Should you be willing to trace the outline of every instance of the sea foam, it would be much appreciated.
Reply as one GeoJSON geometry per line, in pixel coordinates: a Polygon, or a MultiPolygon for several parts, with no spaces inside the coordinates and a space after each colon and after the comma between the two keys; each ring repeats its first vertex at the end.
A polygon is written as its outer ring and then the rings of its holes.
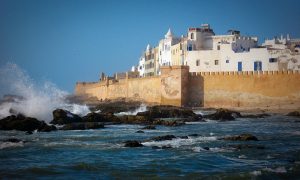
{"type": "Polygon", "coordinates": [[[34,117],[40,120],[43,120],[49,123],[52,119],[52,111],[57,108],[61,108],[69,111],[73,113],[81,115],[85,115],[90,112],[87,106],[84,105],[72,104],[67,103],[65,99],[68,95],[67,92],[60,89],[54,84],[48,81],[44,82],[40,84],[36,83],[26,72],[17,65],[12,63],[8,63],[0,68],[0,97],[8,94],[12,95],[9,101],[4,101],[0,102],[0,119],[10,115],[20,113],[24,114],[26,116],[34,117]]]}

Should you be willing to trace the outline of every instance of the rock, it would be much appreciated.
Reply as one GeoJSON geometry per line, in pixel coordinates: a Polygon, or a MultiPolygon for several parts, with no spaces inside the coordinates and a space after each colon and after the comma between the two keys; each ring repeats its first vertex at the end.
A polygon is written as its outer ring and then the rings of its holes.
{"type": "Polygon", "coordinates": [[[143,145],[138,141],[134,140],[131,140],[123,142],[126,144],[123,146],[128,147],[142,147],[143,145]]]}
{"type": "Polygon", "coordinates": [[[152,146],[152,149],[169,149],[173,147],[169,145],[165,145],[160,147],[158,146],[152,146]]]}
{"type": "Polygon", "coordinates": [[[137,116],[133,115],[123,115],[125,116],[120,116],[119,119],[120,122],[127,124],[150,124],[153,122],[149,121],[149,119],[147,117],[136,115],[137,116]]]}
{"type": "Polygon", "coordinates": [[[210,148],[208,147],[203,147],[204,150],[210,150],[210,148]]]}
{"type": "Polygon", "coordinates": [[[179,136],[180,139],[188,139],[188,136],[179,136]]]}
{"type": "Polygon", "coordinates": [[[97,113],[93,112],[88,114],[82,118],[84,122],[115,122],[119,121],[119,118],[115,116],[111,113],[97,113]]]}
{"type": "Polygon", "coordinates": [[[202,120],[202,116],[200,115],[195,114],[192,110],[180,107],[170,106],[165,106],[161,105],[159,106],[153,106],[148,108],[148,111],[142,112],[137,113],[138,116],[143,116],[148,118],[149,119],[153,120],[157,118],[185,118],[189,121],[198,121],[202,120]]]}
{"type": "Polygon", "coordinates": [[[41,128],[48,128],[48,126],[45,122],[37,120],[36,118],[26,117],[24,115],[20,114],[16,116],[14,115],[9,116],[1,120],[0,121],[0,130],[11,130],[28,131],[32,131],[37,130],[41,128]]]}
{"type": "Polygon", "coordinates": [[[156,129],[156,127],[152,125],[148,125],[150,126],[146,126],[141,129],[145,130],[152,130],[156,129]]]}
{"type": "Polygon", "coordinates": [[[56,126],[52,125],[48,125],[45,123],[44,123],[41,125],[42,126],[38,128],[38,131],[41,132],[48,132],[57,130],[56,126]]]}
{"type": "Polygon", "coordinates": [[[144,131],[138,130],[140,131],[136,131],[136,133],[144,133],[144,131]]]}
{"type": "Polygon", "coordinates": [[[92,111],[96,111],[100,110],[102,114],[103,113],[115,113],[124,112],[133,111],[140,107],[141,106],[141,102],[133,101],[128,101],[121,100],[117,101],[106,101],[99,104],[92,108],[91,109],[92,111]]]}
{"type": "Polygon", "coordinates": [[[300,117],[300,112],[298,111],[295,111],[288,113],[287,116],[300,117]]]}
{"type": "Polygon", "coordinates": [[[257,137],[254,136],[250,134],[240,134],[242,135],[234,136],[230,136],[222,138],[221,139],[221,140],[225,140],[238,141],[258,141],[257,137]]]}
{"type": "Polygon", "coordinates": [[[242,115],[242,118],[264,118],[270,116],[269,114],[263,113],[261,114],[256,114],[242,115]]]}
{"type": "Polygon", "coordinates": [[[158,120],[154,120],[152,123],[152,124],[157,125],[172,126],[178,126],[186,124],[182,121],[172,120],[166,120],[156,119],[158,120]]]}
{"type": "Polygon", "coordinates": [[[66,124],[71,123],[81,122],[83,121],[81,117],[66,110],[61,109],[57,109],[53,111],[53,120],[49,123],[54,124],[62,125],[66,124]]]}
{"type": "Polygon", "coordinates": [[[33,134],[33,132],[32,131],[28,131],[24,134],[29,135],[33,134]]]}
{"type": "Polygon", "coordinates": [[[22,140],[15,138],[11,138],[3,140],[3,142],[10,142],[15,143],[22,142],[22,140]]]}
{"type": "Polygon", "coordinates": [[[234,148],[238,150],[247,149],[265,149],[265,146],[261,145],[246,144],[239,144],[235,145],[229,145],[229,147],[234,148]]]}
{"type": "Polygon", "coordinates": [[[87,122],[85,123],[70,123],[65,125],[60,129],[63,130],[80,130],[95,129],[104,128],[104,125],[100,123],[94,122],[87,122]]]}
{"type": "Polygon", "coordinates": [[[196,137],[200,135],[197,134],[190,134],[187,136],[196,137]]]}
{"type": "Polygon", "coordinates": [[[151,138],[150,140],[155,141],[160,141],[171,140],[177,137],[173,135],[166,135],[164,136],[159,136],[151,138]]]}
{"type": "Polygon", "coordinates": [[[220,108],[222,109],[217,109],[217,111],[215,113],[207,115],[205,115],[202,117],[214,120],[222,120],[220,121],[234,120],[236,116],[237,117],[242,117],[240,113],[235,111],[233,111],[226,109],[224,109],[220,108]]]}

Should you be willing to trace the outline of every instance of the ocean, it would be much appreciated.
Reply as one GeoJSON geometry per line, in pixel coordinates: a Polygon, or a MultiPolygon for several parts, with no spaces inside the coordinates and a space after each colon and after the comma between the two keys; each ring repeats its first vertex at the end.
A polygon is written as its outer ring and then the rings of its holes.
{"type": "Polygon", "coordinates": [[[172,127],[158,126],[153,130],[143,130],[145,133],[135,133],[144,126],[136,125],[107,125],[104,129],[43,132],[35,132],[31,135],[27,135],[23,132],[13,131],[0,131],[0,140],[11,138],[17,138],[23,141],[14,143],[0,142],[0,179],[133,179],[232,179],[300,179],[300,119],[281,115],[273,115],[268,117],[256,119],[238,118],[234,121],[220,122],[210,120],[206,122],[192,122],[182,126],[172,127]],[[260,141],[226,141],[219,138],[238,134],[249,133],[257,137],[260,141]],[[124,147],[124,140],[140,140],[144,146],[132,148],[124,147]],[[163,141],[151,141],[150,138],[164,135],[176,135],[175,139],[163,141]]]}

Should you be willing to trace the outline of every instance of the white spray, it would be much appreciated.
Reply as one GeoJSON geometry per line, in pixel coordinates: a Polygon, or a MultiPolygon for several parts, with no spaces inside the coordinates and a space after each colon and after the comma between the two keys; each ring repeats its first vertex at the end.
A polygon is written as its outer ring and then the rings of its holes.
{"type": "Polygon", "coordinates": [[[15,64],[11,63],[7,63],[6,65],[0,68],[0,99],[4,94],[16,95],[22,97],[17,99],[13,102],[4,102],[0,103],[0,118],[2,118],[12,114],[14,112],[21,113],[25,115],[49,122],[52,120],[52,111],[57,108],[65,109],[73,113],[81,115],[86,115],[89,111],[88,107],[84,105],[72,104],[65,103],[65,99],[68,93],[57,88],[53,83],[49,82],[45,82],[41,85],[39,85],[32,80],[25,71],[20,68],[15,64]]]}

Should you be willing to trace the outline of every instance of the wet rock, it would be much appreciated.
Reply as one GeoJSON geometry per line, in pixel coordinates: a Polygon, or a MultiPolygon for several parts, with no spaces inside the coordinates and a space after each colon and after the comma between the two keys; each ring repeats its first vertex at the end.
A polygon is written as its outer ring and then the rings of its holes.
{"type": "Polygon", "coordinates": [[[237,117],[242,117],[240,113],[235,111],[233,111],[226,109],[224,109],[220,108],[222,109],[217,109],[217,111],[215,113],[207,115],[204,115],[203,117],[208,119],[215,120],[226,121],[230,120],[234,120],[236,116],[237,117]]]}
{"type": "Polygon", "coordinates": [[[235,145],[229,145],[229,147],[234,148],[238,150],[247,149],[265,149],[265,146],[261,145],[246,144],[239,144],[235,145]]]}
{"type": "Polygon", "coordinates": [[[133,111],[140,107],[141,106],[141,102],[135,101],[130,101],[121,100],[117,101],[107,101],[97,104],[95,107],[91,108],[92,111],[96,111],[100,110],[102,114],[103,113],[115,113],[124,112],[133,111]]]}
{"type": "Polygon", "coordinates": [[[169,145],[165,145],[163,146],[159,147],[161,146],[152,146],[152,149],[169,149],[173,147],[169,145]]]}
{"type": "Polygon", "coordinates": [[[136,133],[143,133],[145,132],[141,130],[137,130],[139,131],[136,131],[136,133]]]}
{"type": "Polygon", "coordinates": [[[45,123],[45,122],[37,120],[36,118],[26,117],[24,115],[20,114],[16,116],[14,115],[9,116],[1,120],[0,121],[0,130],[11,130],[28,131],[32,131],[37,130],[41,128],[45,128],[49,126],[45,123]]]}
{"type": "Polygon", "coordinates": [[[270,116],[269,114],[263,113],[261,114],[256,114],[242,115],[242,118],[264,118],[270,116]]]}
{"type": "Polygon", "coordinates": [[[235,136],[230,136],[221,138],[221,140],[225,140],[236,141],[258,141],[258,138],[250,134],[243,134],[235,136]]]}
{"type": "Polygon", "coordinates": [[[65,125],[60,129],[63,130],[80,130],[95,129],[104,128],[104,125],[100,123],[94,122],[87,122],[85,123],[70,123],[65,125]]]}
{"type": "Polygon", "coordinates": [[[113,113],[97,113],[93,112],[88,114],[82,118],[84,122],[115,122],[119,121],[119,118],[113,115],[113,113]]]}
{"type": "Polygon", "coordinates": [[[208,147],[203,147],[204,150],[210,150],[210,148],[208,147]]]}
{"type": "Polygon", "coordinates": [[[145,130],[155,130],[157,128],[155,126],[151,125],[147,126],[146,126],[141,129],[145,130]]]}
{"type": "Polygon", "coordinates": [[[189,134],[188,136],[192,137],[196,137],[200,135],[196,134],[189,134]]]}
{"type": "Polygon", "coordinates": [[[24,134],[26,135],[30,135],[34,133],[32,131],[28,131],[24,134]]]}
{"type": "Polygon", "coordinates": [[[3,140],[3,142],[10,142],[15,143],[22,142],[22,140],[15,138],[11,138],[3,140]]]}
{"type": "Polygon", "coordinates": [[[138,141],[134,140],[131,140],[123,142],[126,144],[123,146],[128,147],[142,147],[143,145],[138,141]]]}
{"type": "Polygon", "coordinates": [[[164,118],[185,118],[190,121],[198,121],[202,120],[202,116],[200,115],[195,114],[192,110],[180,107],[170,106],[165,106],[159,105],[161,106],[153,106],[148,108],[148,111],[142,112],[140,112],[136,115],[146,117],[149,119],[164,118]]]}
{"type": "Polygon", "coordinates": [[[173,135],[166,135],[164,136],[159,136],[151,138],[150,140],[155,141],[160,141],[171,140],[177,137],[173,135]]]}
{"type": "Polygon", "coordinates": [[[146,117],[137,115],[123,115],[125,116],[121,116],[120,115],[119,120],[121,123],[130,124],[150,124],[153,122],[149,121],[150,120],[146,117]]]}
{"type": "Polygon", "coordinates": [[[300,112],[298,111],[294,111],[289,113],[288,112],[287,116],[298,117],[300,117],[300,112]]]}
{"type": "Polygon", "coordinates": [[[61,109],[57,109],[53,111],[53,120],[49,123],[54,124],[56,124],[61,125],[71,123],[81,122],[83,121],[81,117],[66,110],[61,109]]]}
{"type": "Polygon", "coordinates": [[[57,130],[56,126],[52,125],[48,125],[45,123],[43,123],[38,129],[39,132],[48,132],[57,130]]]}
{"type": "Polygon", "coordinates": [[[180,139],[188,139],[188,136],[179,136],[180,139]]]}
{"type": "Polygon", "coordinates": [[[158,120],[154,120],[152,123],[152,124],[157,125],[172,126],[180,126],[186,124],[182,121],[172,120],[166,120],[156,119],[158,120]]]}

